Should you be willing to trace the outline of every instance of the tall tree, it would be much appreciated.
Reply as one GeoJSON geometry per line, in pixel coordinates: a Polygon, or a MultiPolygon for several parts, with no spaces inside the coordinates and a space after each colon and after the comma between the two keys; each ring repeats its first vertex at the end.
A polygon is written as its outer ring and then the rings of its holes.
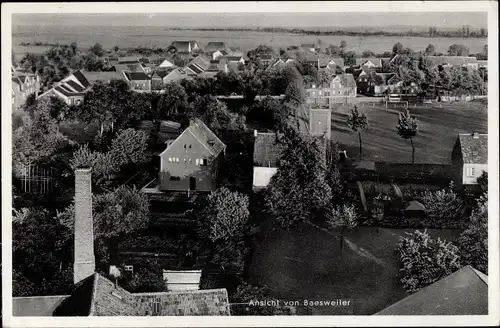
{"type": "Polygon", "coordinates": [[[104,51],[103,47],[99,43],[95,43],[92,47],[89,48],[89,52],[93,53],[94,54],[99,57],[102,57],[104,55],[104,51]]]}
{"type": "Polygon", "coordinates": [[[395,43],[392,50],[393,56],[397,54],[402,54],[404,49],[403,45],[399,42],[395,43]]]}
{"type": "Polygon", "coordinates": [[[347,119],[347,124],[350,129],[355,132],[358,132],[359,144],[359,149],[360,159],[362,159],[362,140],[361,135],[362,131],[367,129],[368,125],[368,121],[366,116],[365,113],[359,113],[357,106],[356,107],[355,105],[347,119]]]}
{"type": "Polygon", "coordinates": [[[130,128],[118,132],[112,141],[111,148],[111,156],[115,157],[114,162],[121,166],[121,167],[129,165],[135,166],[137,165],[144,164],[147,160],[146,152],[148,135],[143,131],[130,128]]]}
{"type": "Polygon", "coordinates": [[[179,83],[175,82],[171,82],[164,85],[163,90],[165,91],[159,97],[157,104],[157,107],[159,115],[158,119],[170,119],[177,118],[180,114],[185,113],[188,106],[187,94],[184,88],[179,83]]]}
{"type": "Polygon", "coordinates": [[[418,129],[418,121],[415,117],[411,116],[409,111],[407,108],[403,113],[399,113],[399,117],[398,121],[397,130],[399,136],[404,139],[409,139],[411,144],[412,150],[412,164],[414,164],[415,153],[415,149],[413,139],[417,135],[418,129]]]}
{"type": "Polygon", "coordinates": [[[319,212],[331,199],[331,190],[326,180],[325,155],[320,142],[316,139],[312,139],[303,136],[293,129],[286,129],[286,137],[284,141],[287,146],[281,157],[280,166],[277,172],[273,177],[265,193],[265,203],[266,211],[271,215],[284,227],[290,227],[301,221],[308,220],[319,212]]]}

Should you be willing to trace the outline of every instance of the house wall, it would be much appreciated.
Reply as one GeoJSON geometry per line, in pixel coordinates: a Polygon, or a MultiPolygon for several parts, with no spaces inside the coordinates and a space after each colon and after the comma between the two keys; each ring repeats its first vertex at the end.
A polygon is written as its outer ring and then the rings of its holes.
{"type": "Polygon", "coordinates": [[[221,158],[212,159],[209,151],[190,133],[187,131],[175,141],[160,157],[160,190],[183,191],[187,191],[190,187],[190,177],[196,178],[196,186],[195,190],[202,191],[210,191],[216,189],[217,181],[217,176],[216,172],[221,158]],[[201,166],[196,164],[196,159],[203,159],[207,160],[207,166],[201,166]],[[176,160],[173,162],[169,162],[169,158],[176,160]],[[178,176],[179,180],[171,179],[178,176]]]}
{"type": "Polygon", "coordinates": [[[464,164],[463,166],[462,177],[462,181],[463,185],[476,184],[477,184],[477,178],[481,176],[482,172],[485,171],[487,172],[488,170],[487,164],[464,164]]]}
{"type": "Polygon", "coordinates": [[[256,189],[263,188],[267,187],[270,182],[271,178],[276,174],[277,170],[277,168],[273,167],[254,167],[253,170],[253,188],[256,189]]]}
{"type": "Polygon", "coordinates": [[[136,90],[151,90],[151,80],[136,80],[128,82],[130,83],[130,85],[131,89],[136,90]]]}

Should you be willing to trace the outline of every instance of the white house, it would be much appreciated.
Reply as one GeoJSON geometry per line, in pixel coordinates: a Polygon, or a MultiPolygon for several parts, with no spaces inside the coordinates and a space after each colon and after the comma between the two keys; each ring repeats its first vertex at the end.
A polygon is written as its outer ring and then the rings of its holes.
{"type": "Polygon", "coordinates": [[[460,186],[477,185],[477,178],[481,176],[483,172],[488,172],[488,135],[475,132],[470,134],[459,134],[452,153],[452,164],[454,168],[454,179],[457,185],[460,186]]]}

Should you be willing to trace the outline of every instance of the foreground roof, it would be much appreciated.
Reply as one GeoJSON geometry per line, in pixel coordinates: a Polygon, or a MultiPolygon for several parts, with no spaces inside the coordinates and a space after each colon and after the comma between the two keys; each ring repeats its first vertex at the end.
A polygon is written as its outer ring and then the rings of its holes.
{"type": "Polygon", "coordinates": [[[472,266],[466,266],[450,275],[424,288],[375,314],[378,315],[488,315],[488,283],[487,276],[471,267],[472,266]]]}
{"type": "Polygon", "coordinates": [[[488,164],[488,134],[477,134],[475,138],[473,134],[459,134],[459,139],[462,156],[464,164],[488,164]]]}
{"type": "Polygon", "coordinates": [[[229,315],[229,303],[226,289],[193,290],[185,291],[146,293],[131,293],[112,282],[102,275],[95,273],[77,284],[73,292],[54,311],[54,316],[134,316],[157,315],[161,316],[194,315],[229,315]]]}
{"type": "Polygon", "coordinates": [[[52,316],[54,311],[61,303],[65,299],[70,295],[56,295],[54,296],[43,296],[21,297],[13,297],[12,302],[13,316],[52,316]]]}

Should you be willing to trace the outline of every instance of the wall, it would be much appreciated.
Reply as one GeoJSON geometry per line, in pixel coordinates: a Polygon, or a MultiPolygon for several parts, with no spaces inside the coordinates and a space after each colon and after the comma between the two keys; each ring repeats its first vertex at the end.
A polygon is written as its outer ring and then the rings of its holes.
{"type": "Polygon", "coordinates": [[[464,185],[471,184],[477,184],[477,178],[480,177],[483,171],[488,171],[488,165],[486,164],[464,164],[463,167],[463,171],[462,175],[463,183],[464,185]],[[469,168],[474,168],[475,172],[474,171],[474,176],[468,176],[468,169],[471,169],[469,168]]]}
{"type": "Polygon", "coordinates": [[[151,89],[151,81],[149,80],[146,80],[142,81],[130,81],[130,85],[131,89],[138,90],[146,90],[150,91],[151,89]]]}
{"type": "Polygon", "coordinates": [[[255,189],[267,187],[267,186],[270,182],[271,178],[276,174],[277,170],[277,168],[269,167],[254,167],[253,172],[253,188],[255,189]]]}
{"type": "Polygon", "coordinates": [[[196,190],[203,191],[210,191],[216,189],[216,180],[217,176],[213,173],[217,168],[220,158],[215,159],[210,158],[211,154],[188,130],[177,139],[170,146],[166,152],[161,156],[160,171],[160,190],[187,191],[190,187],[190,178],[193,177],[196,179],[196,190]],[[206,159],[208,166],[200,166],[196,165],[196,159],[206,159]],[[167,158],[179,158],[179,162],[169,162],[167,158]],[[180,180],[170,180],[171,176],[176,177],[180,177],[180,180]]]}

